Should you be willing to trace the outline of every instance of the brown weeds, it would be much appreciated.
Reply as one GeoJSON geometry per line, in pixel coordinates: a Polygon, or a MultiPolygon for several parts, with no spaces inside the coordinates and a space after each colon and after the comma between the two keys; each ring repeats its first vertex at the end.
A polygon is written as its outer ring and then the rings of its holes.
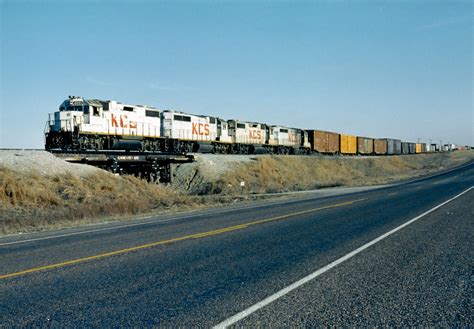
{"type": "Polygon", "coordinates": [[[27,176],[6,168],[0,168],[0,224],[0,231],[6,233],[21,227],[25,228],[29,226],[39,228],[50,225],[56,222],[61,223],[98,217],[121,216],[150,211],[154,209],[165,209],[170,207],[178,200],[170,189],[144,181],[134,177],[125,176],[121,177],[104,172],[91,175],[84,178],[80,178],[71,174],[58,175],[51,177],[45,177],[34,173],[27,176]]]}

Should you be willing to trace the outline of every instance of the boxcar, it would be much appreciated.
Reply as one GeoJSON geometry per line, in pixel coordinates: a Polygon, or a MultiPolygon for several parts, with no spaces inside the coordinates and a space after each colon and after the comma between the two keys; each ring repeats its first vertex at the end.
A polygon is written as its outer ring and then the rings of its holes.
{"type": "Polygon", "coordinates": [[[308,130],[309,139],[311,146],[312,151],[315,151],[319,153],[328,154],[335,154],[339,153],[340,149],[340,137],[338,133],[331,132],[318,130],[308,130]]]}
{"type": "Polygon", "coordinates": [[[357,154],[357,137],[352,135],[340,134],[340,153],[343,154],[357,154]]]}
{"type": "Polygon", "coordinates": [[[357,150],[358,154],[367,155],[373,154],[374,150],[374,139],[365,137],[362,137],[358,136],[357,139],[357,150]]]}
{"type": "Polygon", "coordinates": [[[425,143],[421,143],[421,153],[425,153],[428,152],[427,148],[427,144],[425,143]]]}
{"type": "Polygon", "coordinates": [[[402,142],[401,145],[402,154],[410,154],[410,149],[409,144],[411,143],[406,142],[402,142]]]}
{"type": "Polygon", "coordinates": [[[377,155],[386,155],[388,151],[388,144],[387,139],[374,139],[374,153],[377,155]]]}
{"type": "Polygon", "coordinates": [[[422,147],[421,143],[416,143],[415,146],[415,153],[422,153],[422,147]]]}
{"type": "Polygon", "coordinates": [[[400,140],[387,138],[387,154],[390,155],[397,155],[402,154],[402,144],[400,140]]]}

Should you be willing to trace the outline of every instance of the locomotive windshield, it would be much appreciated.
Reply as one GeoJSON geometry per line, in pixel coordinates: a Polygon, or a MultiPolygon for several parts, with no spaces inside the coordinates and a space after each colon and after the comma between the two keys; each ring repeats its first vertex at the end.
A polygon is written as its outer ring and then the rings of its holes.
{"type": "Polygon", "coordinates": [[[64,106],[66,105],[61,105],[59,109],[61,111],[83,111],[83,106],[74,106],[70,105],[64,106]]]}
{"type": "Polygon", "coordinates": [[[69,99],[65,100],[60,106],[59,109],[61,112],[64,111],[71,111],[82,112],[84,111],[84,107],[85,107],[89,108],[82,98],[73,96],[69,96],[69,99]]]}

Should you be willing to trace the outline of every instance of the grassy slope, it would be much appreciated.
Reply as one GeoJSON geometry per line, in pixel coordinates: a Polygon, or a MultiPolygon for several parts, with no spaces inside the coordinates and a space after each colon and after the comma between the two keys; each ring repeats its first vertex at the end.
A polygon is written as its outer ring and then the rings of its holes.
{"type": "Polygon", "coordinates": [[[405,179],[440,170],[444,168],[462,163],[474,158],[474,152],[456,152],[449,154],[425,154],[405,156],[377,157],[323,157],[271,156],[257,157],[255,161],[243,162],[233,170],[228,171],[212,182],[203,185],[201,193],[230,194],[243,192],[239,182],[245,181],[244,191],[248,193],[262,193],[304,190],[338,186],[361,186],[382,184],[405,179]]]}
{"type": "MultiPolygon", "coordinates": [[[[27,176],[23,173],[0,167],[0,234],[82,224],[97,221],[109,217],[124,217],[136,214],[157,213],[172,209],[192,208],[217,202],[207,198],[199,198],[178,193],[170,188],[152,184],[136,178],[127,176],[119,177],[106,172],[102,172],[82,178],[69,174],[63,174],[46,177],[34,172],[27,176]]],[[[329,186],[355,186],[379,184],[415,176],[449,166],[459,164],[473,158],[474,152],[460,152],[449,154],[423,155],[399,157],[364,158],[271,156],[259,157],[256,161],[244,162],[214,181],[207,182],[206,189],[207,193],[217,193],[221,195],[241,193],[240,181],[246,181],[245,193],[253,193],[311,189],[329,186]]]]}
{"type": "Polygon", "coordinates": [[[95,174],[82,178],[69,174],[56,175],[52,177],[45,177],[36,173],[26,176],[15,171],[0,167],[0,232],[5,233],[32,228],[40,228],[77,220],[82,220],[97,217],[137,214],[155,209],[169,208],[176,202],[180,202],[180,198],[170,190],[159,186],[150,184],[134,177],[118,177],[106,172],[95,174]]]}

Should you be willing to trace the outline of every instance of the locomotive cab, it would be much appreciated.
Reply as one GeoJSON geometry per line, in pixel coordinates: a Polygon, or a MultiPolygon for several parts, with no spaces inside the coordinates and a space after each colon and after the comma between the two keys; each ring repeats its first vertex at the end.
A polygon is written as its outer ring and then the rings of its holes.
{"type": "Polygon", "coordinates": [[[69,99],[64,101],[60,106],[58,111],[54,112],[52,119],[50,114],[49,126],[51,131],[60,132],[72,132],[77,129],[78,125],[84,121],[85,108],[83,99],[77,97],[69,96],[69,99]]]}

